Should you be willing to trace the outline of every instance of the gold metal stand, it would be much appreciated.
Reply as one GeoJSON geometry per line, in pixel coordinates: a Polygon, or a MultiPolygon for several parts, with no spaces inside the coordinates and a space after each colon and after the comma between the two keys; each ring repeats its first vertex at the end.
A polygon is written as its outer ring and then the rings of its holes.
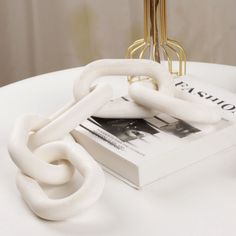
{"type": "Polygon", "coordinates": [[[159,62],[161,57],[160,52],[163,51],[163,56],[168,62],[168,66],[170,73],[175,74],[181,76],[186,74],[186,54],[184,48],[176,41],[168,38],[167,33],[167,28],[166,5],[166,0],[144,0],[144,38],[137,40],[128,48],[127,53],[127,58],[145,58],[153,60],[159,62]],[[173,59],[177,59],[179,64],[178,71],[173,71],[173,59]],[[160,16],[157,18],[157,14],[160,16]]]}

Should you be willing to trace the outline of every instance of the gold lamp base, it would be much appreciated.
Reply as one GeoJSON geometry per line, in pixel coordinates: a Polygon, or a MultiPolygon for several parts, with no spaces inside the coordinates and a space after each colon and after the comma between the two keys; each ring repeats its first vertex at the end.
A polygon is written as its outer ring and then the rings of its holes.
{"type": "Polygon", "coordinates": [[[170,73],[175,74],[181,76],[186,74],[186,54],[184,48],[175,40],[169,39],[167,36],[167,28],[166,5],[166,0],[144,0],[144,38],[137,40],[131,45],[129,47],[127,51],[127,58],[145,58],[159,62],[161,61],[161,51],[163,56],[167,60],[170,73]],[[178,70],[176,71],[173,70],[173,60],[178,60],[178,70]],[[159,16],[157,19],[157,14],[159,16]]]}

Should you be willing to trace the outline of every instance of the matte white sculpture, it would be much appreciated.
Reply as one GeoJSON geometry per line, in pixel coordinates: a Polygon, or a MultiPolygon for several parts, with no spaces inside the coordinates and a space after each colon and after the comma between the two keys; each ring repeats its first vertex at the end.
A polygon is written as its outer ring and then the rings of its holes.
{"type": "Polygon", "coordinates": [[[25,115],[18,119],[13,130],[9,144],[8,148],[10,155],[12,159],[20,170],[25,174],[33,178],[37,181],[45,183],[54,185],[63,184],[70,180],[74,172],[73,166],[69,162],[67,165],[63,164],[54,165],[56,164],[50,164],[41,158],[45,158],[38,156],[28,147],[29,136],[30,132],[39,127],[48,119],[34,115],[25,115]]]}
{"type": "Polygon", "coordinates": [[[164,112],[181,119],[194,122],[215,123],[221,119],[221,113],[216,109],[193,101],[192,96],[187,96],[182,93],[175,90],[174,84],[167,70],[159,64],[150,60],[132,59],[98,60],[86,66],[79,78],[75,81],[74,88],[74,100],[54,114],[50,119],[43,118],[35,115],[25,115],[16,122],[9,144],[9,152],[12,159],[21,171],[17,176],[17,185],[22,197],[35,214],[42,218],[50,220],[61,220],[73,215],[81,209],[87,208],[98,199],[102,192],[104,185],[104,176],[102,170],[89,154],[77,143],[73,141],[65,139],[74,128],[92,115],[100,117],[115,118],[142,118],[151,117],[158,111],[164,112]],[[109,102],[112,97],[112,88],[106,84],[99,84],[91,89],[92,83],[99,77],[107,75],[123,75],[130,76],[129,94],[134,101],[134,103],[120,102],[115,105],[109,102]],[[74,194],[62,199],[49,199],[36,181],[54,185],[62,184],[70,181],[75,169],[79,171],[84,178],[83,185],[74,194]],[[68,160],[58,165],[49,163],[57,160],[68,160]]]}
{"type": "Polygon", "coordinates": [[[49,220],[63,220],[74,215],[80,211],[92,205],[100,196],[103,190],[105,181],[104,180],[104,174],[101,168],[93,159],[82,147],[82,146],[75,143],[71,143],[58,141],[55,141],[38,148],[35,154],[44,157],[44,161],[49,162],[62,159],[67,160],[80,172],[84,179],[81,187],[74,193],[62,199],[50,199],[43,191],[37,182],[37,181],[20,172],[17,175],[17,186],[24,200],[34,213],[40,217],[49,220]]]}

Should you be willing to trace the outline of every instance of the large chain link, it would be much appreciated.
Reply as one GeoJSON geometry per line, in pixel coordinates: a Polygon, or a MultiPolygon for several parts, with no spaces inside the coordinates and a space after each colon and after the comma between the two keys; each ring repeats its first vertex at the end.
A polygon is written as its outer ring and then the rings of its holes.
{"type": "Polygon", "coordinates": [[[49,119],[34,115],[25,115],[17,121],[13,130],[9,144],[9,152],[12,159],[20,170],[17,176],[17,186],[24,200],[36,215],[45,219],[52,220],[62,220],[77,213],[81,209],[87,208],[99,198],[104,188],[104,175],[101,168],[81,145],[75,142],[69,134],[73,129],[92,115],[109,118],[140,118],[151,117],[158,111],[164,112],[181,119],[189,121],[208,123],[218,122],[221,118],[221,115],[215,108],[207,107],[203,104],[192,102],[192,97],[184,96],[179,92],[177,94],[169,74],[160,64],[149,60],[138,60],[118,59],[116,60],[102,60],[96,61],[86,66],[79,78],[75,80],[74,89],[74,100],[57,112],[49,119]],[[92,86],[94,82],[97,78],[109,75],[125,75],[137,78],[131,81],[129,88],[129,96],[135,101],[130,103],[124,102],[114,104],[110,102],[112,95],[112,87],[106,84],[100,84],[92,86]],[[75,169],[79,171],[84,179],[81,187],[74,193],[62,199],[50,199],[44,192],[38,183],[45,183],[51,185],[58,185],[66,183],[72,178],[75,169]],[[145,80],[142,78],[153,78],[145,80]]]}

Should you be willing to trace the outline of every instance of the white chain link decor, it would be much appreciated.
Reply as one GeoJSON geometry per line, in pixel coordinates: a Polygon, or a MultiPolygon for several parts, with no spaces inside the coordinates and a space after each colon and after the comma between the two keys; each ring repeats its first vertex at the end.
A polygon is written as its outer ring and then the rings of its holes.
{"type": "Polygon", "coordinates": [[[25,202],[35,214],[42,218],[49,220],[63,220],[92,205],[101,196],[104,186],[104,175],[102,169],[81,145],[73,140],[70,133],[73,129],[92,115],[105,118],[141,118],[152,117],[157,111],[167,113],[182,120],[205,123],[213,123],[218,122],[221,118],[221,113],[215,108],[193,101],[191,95],[187,96],[175,89],[174,84],[167,70],[159,64],[150,60],[134,59],[107,59],[93,62],[86,66],[74,84],[74,100],[54,114],[50,118],[46,118],[35,115],[25,115],[18,119],[12,132],[8,147],[11,158],[19,169],[17,176],[17,186],[25,202]],[[129,95],[133,100],[133,102],[120,102],[115,104],[110,102],[112,95],[112,87],[107,84],[99,84],[93,87],[93,83],[97,78],[110,75],[114,76],[119,75],[130,76],[129,95]],[[83,182],[80,188],[72,194],[64,198],[58,199],[53,199],[49,198],[38,183],[45,183],[53,186],[67,183],[72,178],[74,171],[78,171],[83,176],[83,182]]]}

